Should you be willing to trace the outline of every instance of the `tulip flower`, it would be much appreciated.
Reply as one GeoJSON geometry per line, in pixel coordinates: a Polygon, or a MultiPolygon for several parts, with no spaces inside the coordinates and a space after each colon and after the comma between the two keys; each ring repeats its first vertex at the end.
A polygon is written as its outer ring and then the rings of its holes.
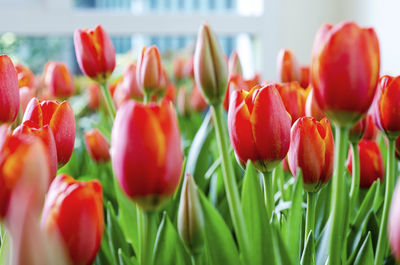
{"type": "Polygon", "coordinates": [[[112,73],[115,67],[116,56],[114,48],[110,38],[101,25],[97,25],[94,29],[77,29],[74,34],[74,41],[76,57],[81,70],[84,74],[100,83],[104,83],[112,73]]]}
{"type": "Polygon", "coordinates": [[[236,90],[249,90],[254,86],[249,87],[244,81],[242,77],[242,76],[235,74],[236,75],[231,75],[229,80],[227,89],[225,95],[223,103],[223,106],[226,112],[229,108],[229,102],[231,93],[236,90]]]}
{"type": "Polygon", "coordinates": [[[161,90],[161,81],[163,74],[163,70],[162,66],[161,59],[157,46],[152,46],[148,48],[143,47],[139,56],[136,71],[137,76],[136,76],[139,86],[145,94],[149,94],[151,95],[161,90]]]}
{"type": "Polygon", "coordinates": [[[192,56],[186,60],[185,61],[183,68],[183,74],[182,72],[184,78],[188,78],[193,79],[194,77],[194,56],[192,56]]]}
{"type": "Polygon", "coordinates": [[[359,142],[365,133],[367,128],[368,119],[365,117],[360,120],[350,129],[349,134],[349,140],[351,143],[355,143],[359,142]]]}
{"type": "Polygon", "coordinates": [[[279,52],[277,60],[278,78],[279,82],[283,82],[300,81],[301,74],[300,72],[300,68],[298,64],[294,54],[291,50],[287,49],[283,49],[279,51],[279,52]]]}
{"type": "Polygon", "coordinates": [[[84,138],[86,147],[90,156],[96,163],[107,162],[110,160],[109,145],[103,134],[97,129],[93,129],[84,133],[84,138]]]}
{"type": "Polygon", "coordinates": [[[399,224],[400,214],[400,210],[399,206],[400,200],[400,182],[398,182],[395,189],[392,199],[388,223],[388,234],[390,245],[392,252],[393,255],[397,261],[398,262],[400,262],[400,228],[399,224]]]}
{"type": "Polygon", "coordinates": [[[303,180],[303,186],[306,191],[313,192],[318,190],[331,179],[333,172],[334,141],[329,121],[325,118],[319,122],[311,117],[302,117],[296,121],[291,130],[290,147],[288,154],[288,158],[289,166],[293,176],[297,176],[299,168],[301,169],[303,180]]]}
{"type": "Polygon", "coordinates": [[[24,87],[28,87],[31,89],[33,89],[35,84],[35,77],[32,71],[28,67],[21,64],[17,64],[15,67],[15,69],[17,73],[18,79],[18,83],[20,88],[24,87]]]}
{"type": "Polygon", "coordinates": [[[67,175],[62,174],[58,176],[52,183],[49,189],[44,206],[41,222],[41,227],[50,237],[59,236],[64,243],[72,263],[79,265],[88,265],[93,263],[99,249],[102,238],[104,225],[103,200],[102,187],[100,183],[96,180],[85,182],[78,181],[67,175]]]}
{"type": "Polygon", "coordinates": [[[72,75],[69,70],[66,64],[62,62],[51,62],[47,64],[44,78],[45,84],[51,92],[53,96],[60,98],[65,98],[73,95],[74,91],[74,84],[72,75]]]}
{"type": "Polygon", "coordinates": [[[26,87],[22,87],[19,89],[20,105],[21,113],[24,113],[28,104],[33,97],[34,99],[35,95],[34,90],[30,88],[25,86],[26,87]]]}
{"type": "Polygon", "coordinates": [[[75,120],[73,111],[69,103],[66,100],[60,103],[57,101],[45,101],[39,102],[39,99],[33,98],[28,105],[23,118],[23,122],[28,121],[32,122],[38,128],[49,125],[53,133],[56,145],[57,152],[58,166],[62,166],[68,162],[72,154],[75,138],[75,120]]]}
{"type": "Polygon", "coordinates": [[[239,57],[237,53],[237,51],[233,51],[229,59],[229,73],[232,77],[232,75],[237,75],[241,76],[243,75],[242,66],[239,57]]]}
{"type": "Polygon", "coordinates": [[[190,97],[190,105],[195,111],[200,112],[204,111],[208,106],[206,101],[200,90],[197,86],[198,85],[194,84],[193,87],[190,97]]]}
{"type": "Polygon", "coordinates": [[[319,106],[315,98],[313,89],[312,88],[308,95],[306,100],[305,111],[305,115],[310,117],[314,117],[317,120],[322,120],[325,116],[323,112],[319,106]]]}
{"type": "Polygon", "coordinates": [[[174,108],[168,100],[163,100],[161,104],[151,103],[146,105],[131,100],[129,100],[119,108],[112,130],[111,155],[114,172],[120,185],[127,195],[141,207],[146,210],[156,209],[160,207],[165,200],[172,196],[176,189],[179,183],[183,157],[180,145],[180,136],[174,108]]]}
{"type": "Polygon", "coordinates": [[[363,139],[368,140],[376,140],[379,132],[377,127],[376,127],[373,119],[373,115],[371,114],[367,114],[367,127],[365,133],[363,137],[363,139]]]}
{"type": "Polygon", "coordinates": [[[173,63],[173,68],[174,78],[177,82],[181,80],[183,78],[183,74],[184,66],[185,63],[183,59],[179,57],[175,57],[173,63]]]}
{"type": "Polygon", "coordinates": [[[190,103],[190,99],[188,94],[187,89],[185,86],[181,86],[178,91],[176,106],[177,106],[178,113],[184,116],[189,114],[191,109],[190,103]]]}
{"type": "Polygon", "coordinates": [[[305,116],[305,105],[308,91],[302,89],[297,81],[294,81],[289,83],[277,84],[276,86],[279,93],[282,99],[286,109],[291,116],[293,124],[298,118],[305,116]]]}
{"type": "Polygon", "coordinates": [[[123,103],[129,99],[132,98],[136,100],[142,100],[143,98],[143,93],[139,87],[137,80],[137,68],[135,64],[130,64],[125,69],[122,78],[121,82],[118,83],[115,90],[113,97],[117,107],[118,107],[123,103]]]}
{"type": "Polygon", "coordinates": [[[175,103],[177,95],[176,87],[174,83],[169,83],[166,87],[164,96],[163,97],[163,98],[172,102],[173,103],[175,103]]]}
{"type": "Polygon", "coordinates": [[[339,125],[350,126],[359,120],[368,110],[372,102],[375,93],[379,75],[380,61],[378,40],[375,31],[371,28],[362,28],[352,22],[345,22],[335,26],[328,24],[324,24],[320,29],[315,39],[312,53],[312,57],[310,69],[311,75],[311,83],[314,89],[314,94],[319,105],[326,115],[339,125]]]}
{"type": "Polygon", "coordinates": [[[300,68],[300,86],[304,88],[307,88],[309,85],[310,74],[310,70],[309,66],[303,66],[301,67],[300,68]]]}
{"type": "Polygon", "coordinates": [[[208,103],[212,105],[220,104],[223,100],[227,88],[228,78],[228,69],[224,54],[220,45],[216,37],[208,25],[205,24],[200,27],[198,34],[194,59],[194,69],[196,84],[201,90],[208,103]]]}
{"type": "Polygon", "coordinates": [[[87,97],[89,109],[96,110],[100,107],[102,99],[101,90],[100,86],[98,83],[94,82],[92,83],[90,83],[87,88],[87,97]]]}
{"type": "Polygon", "coordinates": [[[15,119],[19,111],[20,100],[19,97],[19,89],[17,73],[11,60],[7,55],[0,55],[0,123],[12,123],[15,119]]]}
{"type": "MultiPolygon", "coordinates": [[[[360,188],[368,188],[378,179],[383,180],[384,171],[383,160],[378,144],[374,141],[366,140],[362,140],[357,144],[357,149],[359,154],[360,166],[360,188]]],[[[349,152],[347,163],[347,168],[351,174],[352,172],[352,154],[353,153],[349,152]]]]}

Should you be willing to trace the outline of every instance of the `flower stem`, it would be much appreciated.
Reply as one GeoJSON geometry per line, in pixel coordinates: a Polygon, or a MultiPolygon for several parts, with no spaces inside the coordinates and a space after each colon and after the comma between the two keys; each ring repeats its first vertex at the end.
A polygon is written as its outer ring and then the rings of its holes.
{"type": "Polygon", "coordinates": [[[113,100],[112,100],[109,89],[108,90],[107,82],[103,82],[102,84],[101,82],[101,87],[103,96],[105,100],[107,110],[109,114],[112,119],[113,120],[114,120],[116,113],[116,111],[113,100]]]}
{"type": "Polygon", "coordinates": [[[333,265],[341,265],[342,244],[346,230],[346,218],[347,213],[346,208],[346,203],[348,200],[348,194],[345,192],[344,169],[345,158],[347,149],[348,135],[348,128],[342,126],[336,125],[335,146],[335,166],[331,195],[331,210],[332,220],[330,232],[329,257],[329,261],[328,264],[333,265]]]}
{"type": "Polygon", "coordinates": [[[214,122],[218,146],[222,159],[222,170],[227,198],[228,203],[233,224],[241,251],[242,251],[244,259],[244,264],[250,264],[250,251],[248,243],[248,237],[240,201],[239,194],[234,172],[232,161],[229,155],[227,142],[226,123],[224,116],[222,105],[221,103],[210,106],[213,112],[214,122]]]}
{"type": "Polygon", "coordinates": [[[388,138],[387,160],[386,179],[385,178],[386,183],[384,205],[381,220],[378,240],[375,259],[375,265],[379,265],[383,263],[384,256],[386,253],[388,245],[387,230],[388,214],[392,196],[394,184],[395,162],[395,140],[388,138]]]}
{"type": "Polygon", "coordinates": [[[357,143],[351,143],[352,155],[352,180],[350,192],[349,210],[349,214],[351,217],[351,214],[354,209],[355,203],[357,199],[359,189],[360,181],[360,163],[358,150],[357,145],[357,143]]]}
{"type": "Polygon", "coordinates": [[[140,264],[143,265],[152,265],[152,253],[153,247],[151,243],[152,234],[150,225],[151,223],[150,219],[152,218],[152,214],[151,212],[147,212],[141,209],[139,209],[140,217],[139,221],[139,226],[140,254],[140,264]]]}
{"type": "Polygon", "coordinates": [[[264,182],[264,196],[267,213],[268,220],[270,220],[275,207],[274,206],[273,186],[272,185],[272,172],[270,171],[265,171],[267,172],[263,172],[264,182]]]}
{"type": "Polygon", "coordinates": [[[200,259],[201,255],[192,255],[191,257],[191,261],[192,265],[199,265],[201,264],[201,260],[200,259]]]}
{"type": "Polygon", "coordinates": [[[307,204],[306,223],[304,241],[304,246],[306,246],[306,243],[308,235],[310,231],[313,231],[313,235],[315,233],[314,229],[315,221],[315,211],[316,197],[316,193],[314,192],[307,192],[307,204]]]}

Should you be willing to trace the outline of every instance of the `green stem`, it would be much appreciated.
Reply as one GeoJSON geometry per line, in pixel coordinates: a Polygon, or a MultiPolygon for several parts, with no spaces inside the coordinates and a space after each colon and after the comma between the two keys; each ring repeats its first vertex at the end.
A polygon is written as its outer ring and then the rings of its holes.
{"type": "Polygon", "coordinates": [[[348,195],[345,191],[344,168],[348,138],[348,128],[336,125],[335,146],[335,161],[334,173],[331,196],[331,210],[332,220],[330,233],[329,256],[329,265],[340,265],[341,263],[342,244],[339,242],[343,242],[344,236],[346,229],[346,220],[347,216],[346,205],[348,201],[348,195]]]}
{"type": "Polygon", "coordinates": [[[110,92],[107,85],[107,82],[103,82],[102,84],[101,82],[102,93],[105,100],[107,110],[111,118],[114,120],[116,114],[116,110],[114,104],[114,103],[110,94],[110,92]]]}
{"type": "Polygon", "coordinates": [[[191,261],[192,265],[199,265],[201,264],[201,260],[200,259],[201,255],[192,255],[191,257],[191,261]]]}
{"type": "Polygon", "coordinates": [[[226,123],[222,106],[222,104],[218,104],[210,106],[213,112],[214,122],[218,146],[222,159],[222,170],[227,198],[228,203],[233,224],[240,248],[243,254],[245,264],[251,264],[250,257],[249,241],[242,210],[236,181],[232,161],[228,152],[226,123]]]}
{"type": "Polygon", "coordinates": [[[269,221],[270,220],[275,207],[274,206],[274,199],[272,181],[272,172],[268,171],[267,172],[263,172],[264,182],[264,197],[267,211],[267,215],[269,221]]]}
{"type": "Polygon", "coordinates": [[[350,192],[349,197],[350,195],[349,208],[350,217],[354,209],[355,203],[357,199],[360,183],[360,163],[358,150],[357,145],[357,143],[351,143],[352,155],[352,180],[350,192]]]}
{"type": "Polygon", "coordinates": [[[315,221],[315,211],[316,197],[316,193],[314,192],[307,192],[307,207],[306,222],[305,233],[304,242],[304,246],[306,246],[306,243],[308,235],[310,231],[313,231],[313,235],[315,233],[314,229],[315,221]]]}
{"type": "Polygon", "coordinates": [[[152,265],[152,253],[153,247],[151,243],[151,237],[152,239],[151,230],[151,225],[150,227],[151,221],[149,220],[153,217],[151,212],[147,212],[141,209],[139,210],[140,214],[139,224],[140,230],[139,228],[140,250],[140,264],[143,265],[152,265]]]}
{"type": "Polygon", "coordinates": [[[379,265],[383,263],[384,256],[386,253],[388,245],[387,230],[388,214],[390,206],[393,191],[394,183],[395,161],[395,139],[388,139],[387,159],[386,178],[386,184],[384,204],[381,220],[378,240],[375,259],[375,265],[379,265]]]}

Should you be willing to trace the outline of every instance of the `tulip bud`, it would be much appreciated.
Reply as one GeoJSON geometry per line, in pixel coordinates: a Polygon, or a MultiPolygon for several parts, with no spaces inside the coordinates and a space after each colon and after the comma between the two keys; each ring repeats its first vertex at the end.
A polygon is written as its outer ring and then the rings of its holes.
{"type": "Polygon", "coordinates": [[[34,99],[35,95],[34,90],[30,88],[25,86],[26,87],[22,87],[19,89],[20,101],[20,105],[21,113],[24,113],[28,104],[33,97],[34,99]]]}
{"type": "Polygon", "coordinates": [[[366,131],[363,137],[363,139],[368,140],[376,140],[376,139],[378,135],[379,131],[375,125],[372,114],[368,114],[367,117],[367,126],[366,131]]]}
{"type": "Polygon", "coordinates": [[[226,111],[228,111],[229,107],[229,102],[231,93],[236,90],[244,90],[249,91],[253,86],[250,87],[248,86],[240,75],[233,75],[232,77],[231,75],[228,84],[228,86],[226,92],[223,103],[223,106],[226,111]]]}
{"type": "Polygon", "coordinates": [[[185,63],[184,60],[179,57],[175,57],[173,62],[173,66],[174,72],[173,70],[174,75],[174,79],[177,81],[179,81],[183,78],[183,74],[184,64],[185,63]]]}
{"type": "Polygon", "coordinates": [[[198,255],[202,253],[204,245],[204,219],[202,210],[198,194],[197,187],[191,175],[187,174],[182,186],[180,201],[178,212],[178,218],[177,222],[178,227],[178,231],[182,239],[190,251],[192,255],[198,255]]]}
{"type": "Polygon", "coordinates": [[[107,162],[110,160],[109,147],[109,145],[107,141],[101,132],[97,129],[93,129],[84,133],[84,138],[86,147],[90,156],[96,163],[107,162]]]}
{"type": "Polygon", "coordinates": [[[301,67],[300,68],[300,86],[304,88],[307,88],[309,86],[310,74],[310,70],[309,66],[303,66],[301,67]]]}
{"type": "Polygon", "coordinates": [[[188,89],[184,86],[181,86],[178,91],[177,100],[177,104],[176,104],[179,115],[180,114],[184,116],[189,114],[190,112],[190,99],[188,94],[186,90],[188,89]]]}
{"type": "MultiPolygon", "coordinates": [[[[384,174],[384,168],[382,155],[380,149],[378,145],[375,141],[365,140],[361,140],[357,146],[357,150],[359,154],[360,166],[360,188],[368,188],[378,179],[383,180],[384,174]]],[[[347,168],[352,175],[352,152],[349,152],[347,162],[347,168]]]]}
{"type": "Polygon", "coordinates": [[[274,84],[269,84],[263,87],[259,86],[254,87],[250,92],[244,90],[240,91],[234,91],[231,96],[228,117],[228,126],[230,138],[237,158],[240,163],[244,168],[248,160],[251,160],[257,169],[262,172],[273,170],[285,157],[289,148],[290,136],[291,119],[285,108],[281,98],[274,84]]]}
{"type": "Polygon", "coordinates": [[[227,88],[228,78],[228,72],[227,65],[223,51],[216,37],[208,25],[206,23],[200,27],[198,34],[194,59],[194,69],[196,84],[201,90],[208,103],[212,105],[220,104],[223,100],[227,88]]]}
{"type": "Polygon", "coordinates": [[[334,142],[330,124],[328,119],[324,118],[319,122],[311,117],[302,117],[296,121],[291,130],[290,147],[288,154],[288,160],[290,169],[294,177],[296,177],[299,169],[301,169],[303,180],[303,185],[305,191],[312,192],[317,191],[326,183],[331,179],[333,172],[334,146],[334,142]]]}
{"type": "Polygon", "coordinates": [[[237,75],[242,76],[243,74],[242,67],[237,51],[233,51],[229,59],[229,73],[232,77],[232,75],[237,75]]]}
{"type": "Polygon", "coordinates": [[[308,91],[302,89],[297,81],[294,81],[289,83],[277,84],[276,86],[279,93],[281,97],[287,111],[291,116],[293,124],[298,118],[305,116],[305,105],[308,91]]]}
{"type": "Polygon", "coordinates": [[[102,185],[96,180],[85,182],[78,181],[69,176],[63,174],[58,176],[52,183],[49,189],[44,206],[41,222],[42,229],[51,237],[60,236],[65,245],[72,263],[75,264],[87,265],[92,264],[98,252],[103,234],[104,220],[102,185]]]}
{"type": "Polygon", "coordinates": [[[47,66],[44,78],[45,84],[50,91],[53,96],[59,98],[65,98],[73,95],[74,91],[74,84],[72,75],[69,70],[66,64],[62,62],[49,62],[47,66]]]}
{"type": "Polygon", "coordinates": [[[398,181],[392,197],[391,199],[391,203],[388,221],[388,234],[390,245],[392,252],[393,255],[397,261],[398,262],[400,262],[400,228],[399,224],[400,214],[400,209],[399,205],[400,201],[400,182],[398,181]]]}
{"type": "Polygon", "coordinates": [[[372,102],[376,89],[377,82],[379,77],[380,60],[378,39],[375,32],[372,28],[362,28],[352,22],[345,22],[335,26],[328,24],[323,25],[318,32],[314,42],[310,69],[311,75],[311,83],[314,90],[314,95],[320,107],[323,111],[331,120],[340,125],[349,127],[358,121],[368,110],[372,102]]]}
{"type": "Polygon", "coordinates": [[[322,120],[325,116],[321,109],[320,108],[315,98],[314,93],[314,89],[311,89],[311,90],[308,95],[306,101],[305,112],[306,116],[313,117],[317,120],[322,120]]]}
{"type": "Polygon", "coordinates": [[[191,56],[189,59],[185,60],[185,62],[183,68],[183,77],[187,78],[194,79],[194,56],[191,56]]]}
{"type": "Polygon", "coordinates": [[[279,52],[277,60],[278,78],[279,82],[283,82],[300,81],[300,69],[294,54],[291,50],[287,49],[283,49],[279,52]]]}
{"type": "Polygon", "coordinates": [[[70,105],[66,100],[61,103],[57,101],[45,101],[39,102],[39,99],[33,98],[28,105],[23,118],[23,122],[28,121],[32,122],[38,128],[48,125],[53,133],[56,145],[57,152],[58,166],[60,167],[67,163],[72,155],[75,139],[75,119],[73,111],[70,105]]]}
{"type": "Polygon", "coordinates": [[[193,83],[193,88],[190,97],[190,105],[195,111],[200,112],[201,112],[207,109],[208,105],[203,95],[200,90],[195,83],[194,85],[193,83]]]}
{"type": "Polygon", "coordinates": [[[19,111],[20,100],[19,97],[19,89],[17,73],[11,60],[7,55],[0,55],[0,123],[12,123],[15,119],[19,111]]]}
{"type": "Polygon", "coordinates": [[[75,51],[78,63],[83,73],[89,77],[101,83],[105,82],[112,73],[115,67],[116,56],[114,48],[110,38],[100,24],[93,29],[77,29],[74,34],[74,39],[75,51]]]}
{"type": "Polygon", "coordinates": [[[112,131],[111,153],[112,163],[115,175],[120,185],[127,195],[141,207],[146,210],[151,210],[159,208],[165,200],[172,196],[176,189],[180,180],[180,176],[183,159],[183,156],[180,145],[180,137],[175,110],[171,103],[167,100],[163,100],[160,105],[155,103],[145,104],[139,103],[132,100],[127,100],[118,110],[112,131]]]}
{"type": "Polygon", "coordinates": [[[359,121],[350,129],[349,134],[349,140],[351,143],[355,143],[359,142],[365,133],[365,132],[367,128],[367,123],[368,121],[366,117],[364,117],[359,121]]]}
{"type": "Polygon", "coordinates": [[[89,108],[93,110],[97,110],[100,106],[102,99],[101,89],[99,84],[95,82],[88,84],[87,90],[88,104],[89,108]]]}
{"type": "Polygon", "coordinates": [[[376,95],[372,110],[373,115],[375,124],[379,130],[384,131],[386,135],[390,138],[394,139],[400,136],[400,114],[398,110],[398,107],[400,103],[400,76],[396,77],[386,76],[381,77],[379,81],[377,94],[376,95]]]}
{"type": "Polygon", "coordinates": [[[163,73],[161,62],[161,58],[157,47],[155,46],[148,47],[150,48],[143,47],[138,60],[136,71],[137,76],[136,76],[139,86],[144,93],[153,94],[161,90],[161,81],[163,73]]]}
{"type": "Polygon", "coordinates": [[[135,64],[131,64],[127,66],[127,67],[124,71],[121,82],[117,84],[114,94],[113,98],[116,103],[117,107],[118,107],[127,100],[132,98],[136,100],[142,100],[143,98],[143,93],[139,87],[137,80],[137,68],[135,64]]]}
{"type": "Polygon", "coordinates": [[[16,73],[17,71],[18,83],[20,88],[24,87],[28,87],[31,89],[33,89],[35,84],[35,77],[32,71],[26,66],[19,64],[18,63],[15,67],[16,73]]]}

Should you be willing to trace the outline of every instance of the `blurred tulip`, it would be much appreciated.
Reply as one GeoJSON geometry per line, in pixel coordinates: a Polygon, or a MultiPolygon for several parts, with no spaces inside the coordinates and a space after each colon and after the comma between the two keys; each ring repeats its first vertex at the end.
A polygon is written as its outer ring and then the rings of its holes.
{"type": "Polygon", "coordinates": [[[368,140],[376,140],[378,135],[379,131],[375,125],[375,124],[373,120],[373,115],[369,113],[368,115],[367,113],[367,126],[366,131],[363,137],[363,139],[368,140]]]}
{"type": "Polygon", "coordinates": [[[109,145],[103,134],[97,129],[92,129],[84,133],[84,138],[86,147],[90,156],[96,163],[107,162],[110,160],[109,145]]]}
{"type": "Polygon", "coordinates": [[[45,101],[39,102],[39,99],[33,98],[28,105],[23,118],[23,122],[30,120],[38,128],[43,127],[48,124],[53,133],[56,145],[57,152],[58,166],[61,167],[69,161],[73,150],[75,139],[75,119],[73,111],[69,103],[66,100],[60,103],[57,101],[45,101]]]}
{"type": "Polygon", "coordinates": [[[376,89],[377,82],[379,77],[380,60],[378,40],[375,31],[371,28],[362,28],[352,22],[345,22],[335,26],[328,24],[324,24],[320,29],[315,39],[313,49],[310,69],[311,75],[311,83],[314,90],[314,95],[318,104],[327,116],[336,123],[342,126],[350,126],[357,122],[368,110],[372,102],[376,89]]]}
{"type": "MultiPolygon", "coordinates": [[[[361,140],[357,146],[360,162],[360,188],[368,188],[378,179],[383,180],[384,172],[384,168],[382,155],[378,145],[375,141],[365,140],[361,140]]],[[[349,152],[347,160],[347,168],[351,174],[352,172],[352,152],[349,152]]]]}
{"type": "Polygon", "coordinates": [[[282,99],[286,109],[291,116],[293,124],[298,118],[305,116],[305,105],[308,92],[302,89],[297,81],[292,81],[294,82],[278,84],[276,86],[279,93],[282,99]]]}
{"type": "Polygon", "coordinates": [[[359,142],[365,133],[368,125],[368,122],[367,117],[365,117],[360,120],[350,129],[349,134],[349,140],[351,143],[355,143],[359,142]]]}
{"type": "Polygon", "coordinates": [[[35,85],[35,77],[32,71],[28,67],[21,64],[17,64],[15,67],[17,73],[19,88],[26,87],[33,89],[35,85]]]}
{"type": "Polygon", "coordinates": [[[190,98],[188,94],[187,89],[185,86],[181,86],[179,89],[177,97],[177,109],[179,114],[184,116],[189,114],[191,109],[190,102],[190,98]]]}
{"type": "Polygon", "coordinates": [[[177,122],[176,115],[173,105],[167,100],[163,100],[160,105],[155,103],[143,104],[130,100],[121,106],[117,113],[112,131],[111,154],[112,162],[115,175],[119,183],[126,194],[142,208],[146,210],[156,209],[167,199],[173,195],[179,183],[183,158],[180,141],[180,135],[177,122]]]}
{"type": "Polygon", "coordinates": [[[112,81],[108,84],[108,87],[111,97],[114,97],[114,95],[116,88],[121,81],[122,83],[122,76],[112,81]]]}
{"type": "Polygon", "coordinates": [[[283,49],[279,51],[279,52],[277,60],[278,80],[283,83],[294,81],[300,81],[301,74],[300,72],[300,68],[298,64],[294,54],[291,50],[287,49],[283,49]]]}
{"type": "Polygon", "coordinates": [[[253,87],[248,87],[246,83],[243,80],[242,76],[235,74],[237,75],[231,75],[229,80],[227,89],[225,95],[223,103],[223,106],[226,112],[229,108],[229,104],[230,96],[234,90],[244,90],[248,91],[253,87]]]}
{"type": "Polygon", "coordinates": [[[114,48],[110,38],[101,25],[97,25],[94,29],[77,29],[74,34],[74,41],[75,51],[78,63],[83,73],[89,77],[101,83],[105,82],[112,73],[115,67],[116,56],[114,48]]]}
{"type": "Polygon", "coordinates": [[[301,67],[300,68],[300,86],[304,88],[307,88],[309,86],[310,76],[310,70],[309,66],[303,66],[301,67]]]}
{"type": "Polygon", "coordinates": [[[125,69],[122,78],[121,82],[118,83],[115,90],[113,98],[116,103],[117,107],[118,107],[124,102],[132,98],[136,100],[142,100],[143,98],[143,93],[139,87],[139,86],[137,82],[137,76],[136,74],[137,68],[135,64],[129,64],[125,69]]]}
{"type": "Polygon", "coordinates": [[[19,89],[17,73],[11,60],[7,55],[0,55],[0,123],[12,123],[16,118],[19,111],[20,102],[19,93],[19,89]]]}
{"type": "Polygon", "coordinates": [[[322,120],[325,116],[323,112],[319,106],[315,98],[314,93],[314,89],[311,89],[311,90],[308,95],[306,101],[305,112],[306,116],[313,117],[317,120],[322,120]]]}
{"type": "Polygon", "coordinates": [[[282,100],[274,84],[270,84],[263,87],[259,86],[254,87],[250,92],[244,91],[234,91],[231,96],[228,117],[228,127],[230,137],[237,159],[244,168],[248,160],[252,161],[257,169],[263,172],[270,171],[276,167],[285,157],[289,148],[290,136],[291,119],[285,108],[282,100]]]}
{"type": "Polygon", "coordinates": [[[72,75],[69,70],[66,64],[62,62],[50,62],[47,67],[44,78],[45,84],[48,88],[52,94],[54,96],[58,98],[66,98],[74,94],[74,83],[72,75]]]}
{"type": "Polygon", "coordinates": [[[139,56],[136,70],[137,76],[136,75],[137,82],[139,86],[143,92],[149,94],[153,94],[161,90],[161,81],[163,74],[163,70],[162,66],[161,59],[157,46],[152,46],[148,48],[143,47],[139,56]]]}
{"type": "Polygon", "coordinates": [[[260,76],[259,74],[255,74],[252,78],[248,79],[244,79],[243,82],[246,84],[247,88],[251,89],[253,87],[260,84],[260,76]]]}
{"type": "Polygon", "coordinates": [[[194,56],[193,56],[189,58],[185,61],[183,68],[183,77],[188,78],[194,79],[194,56]]]}
{"type": "Polygon", "coordinates": [[[183,59],[179,57],[175,57],[173,61],[173,68],[174,78],[176,81],[180,81],[183,77],[184,64],[185,64],[184,60],[183,59]]]}
{"type": "Polygon", "coordinates": [[[197,86],[198,85],[194,84],[193,87],[190,97],[190,105],[195,111],[200,112],[201,112],[207,109],[208,105],[203,95],[200,90],[197,86]]]}
{"type": "Polygon", "coordinates": [[[104,220],[102,186],[97,180],[93,180],[86,182],[78,181],[69,176],[63,174],[58,176],[50,186],[44,207],[41,222],[42,229],[50,236],[60,236],[68,250],[69,256],[73,264],[80,265],[88,265],[93,263],[99,249],[103,234],[104,220]]]}
{"type": "Polygon", "coordinates": [[[102,99],[101,89],[99,84],[95,82],[93,82],[88,85],[87,90],[88,104],[89,108],[95,111],[95,110],[99,109],[102,99]]]}
{"type": "Polygon", "coordinates": [[[236,50],[232,52],[230,57],[229,60],[229,74],[230,76],[234,75],[238,75],[243,76],[242,66],[237,52],[236,50]]]}
{"type": "Polygon", "coordinates": [[[198,33],[194,61],[194,69],[196,84],[201,90],[208,103],[212,105],[223,103],[222,102],[226,92],[228,80],[228,68],[223,51],[216,37],[208,25],[209,24],[203,24],[200,28],[198,33]]]}
{"type": "Polygon", "coordinates": [[[294,177],[296,177],[299,169],[301,169],[303,180],[303,186],[306,191],[311,192],[317,191],[326,183],[331,179],[333,172],[334,150],[334,142],[330,124],[328,119],[324,118],[319,122],[311,117],[302,117],[296,121],[291,130],[291,139],[290,148],[288,154],[288,160],[290,169],[294,177]]]}
{"type": "Polygon", "coordinates": [[[22,113],[24,113],[28,104],[33,97],[34,99],[35,95],[34,90],[30,88],[25,86],[26,87],[22,87],[19,89],[20,103],[20,108],[22,113]]]}
{"type": "Polygon", "coordinates": [[[166,99],[172,102],[173,103],[175,103],[177,95],[176,87],[175,84],[171,83],[169,83],[166,88],[165,90],[164,99],[166,99]]]}
{"type": "Polygon", "coordinates": [[[400,103],[400,76],[396,77],[393,77],[385,75],[380,78],[377,92],[373,106],[372,111],[375,123],[379,130],[386,132],[385,133],[388,137],[394,139],[400,135],[400,112],[398,111],[398,107],[400,103]]]}

